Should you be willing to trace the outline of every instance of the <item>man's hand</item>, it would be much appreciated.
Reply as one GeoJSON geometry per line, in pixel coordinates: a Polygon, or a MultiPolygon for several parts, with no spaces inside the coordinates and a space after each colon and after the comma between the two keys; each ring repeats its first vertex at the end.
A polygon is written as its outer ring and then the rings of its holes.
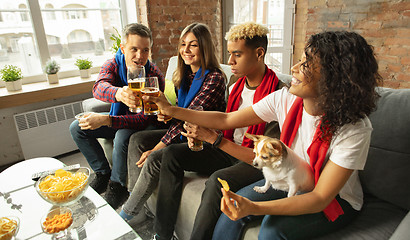
{"type": "Polygon", "coordinates": [[[88,113],[78,120],[79,121],[79,125],[82,130],[93,130],[101,127],[102,126],[110,126],[111,124],[111,120],[109,116],[110,115],[106,115],[97,113],[88,113]]]}
{"type": "Polygon", "coordinates": [[[188,145],[193,144],[193,139],[196,139],[201,140],[207,142],[211,144],[215,142],[218,136],[218,133],[214,130],[207,128],[198,126],[198,125],[187,122],[185,122],[183,126],[187,133],[182,132],[181,134],[186,137],[188,138],[188,145]]]}
{"type": "Polygon", "coordinates": [[[132,108],[136,108],[136,104],[139,100],[134,93],[128,86],[124,86],[124,87],[118,89],[115,95],[116,100],[123,103],[129,107],[132,108]]]}

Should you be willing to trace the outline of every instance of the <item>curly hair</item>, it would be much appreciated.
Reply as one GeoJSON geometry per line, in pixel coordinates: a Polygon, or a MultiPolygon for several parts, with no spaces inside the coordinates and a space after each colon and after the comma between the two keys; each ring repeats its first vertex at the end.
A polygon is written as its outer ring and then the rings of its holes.
{"type": "Polygon", "coordinates": [[[320,69],[321,77],[317,85],[319,96],[318,100],[320,109],[323,111],[321,129],[324,137],[332,135],[345,124],[353,124],[371,113],[376,107],[376,101],[379,96],[374,88],[382,84],[382,78],[378,72],[378,64],[373,51],[373,47],[369,45],[363,37],[354,32],[337,31],[335,32],[325,32],[317,34],[311,36],[305,48],[306,61],[302,64],[307,76],[312,75],[312,70],[315,64],[320,64],[320,69]]]}
{"type": "Polygon", "coordinates": [[[243,39],[245,40],[245,45],[253,49],[260,47],[262,47],[266,54],[268,41],[267,34],[269,33],[269,29],[265,26],[256,23],[250,22],[245,23],[233,26],[230,29],[226,34],[225,39],[228,41],[235,41],[243,39]]]}

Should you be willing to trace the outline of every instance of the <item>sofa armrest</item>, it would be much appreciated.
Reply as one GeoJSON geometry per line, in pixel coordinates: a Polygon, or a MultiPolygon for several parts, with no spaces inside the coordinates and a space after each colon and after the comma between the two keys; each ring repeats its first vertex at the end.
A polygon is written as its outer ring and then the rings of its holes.
{"type": "Polygon", "coordinates": [[[410,223],[410,211],[401,222],[397,228],[394,232],[390,239],[391,240],[405,240],[409,238],[410,234],[410,227],[409,229],[410,223]]]}
{"type": "Polygon", "coordinates": [[[84,113],[85,112],[108,112],[110,111],[111,103],[104,102],[100,100],[93,98],[88,98],[90,99],[85,99],[82,103],[84,113]]]}

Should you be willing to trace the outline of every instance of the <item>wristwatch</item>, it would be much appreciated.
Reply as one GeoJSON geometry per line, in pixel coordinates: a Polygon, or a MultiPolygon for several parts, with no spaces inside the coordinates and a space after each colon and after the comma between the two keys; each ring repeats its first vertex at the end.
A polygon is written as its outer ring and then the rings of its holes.
{"type": "Polygon", "coordinates": [[[219,133],[216,140],[215,141],[212,145],[214,148],[218,148],[221,142],[223,137],[223,133],[221,132],[219,132],[219,133]]]}

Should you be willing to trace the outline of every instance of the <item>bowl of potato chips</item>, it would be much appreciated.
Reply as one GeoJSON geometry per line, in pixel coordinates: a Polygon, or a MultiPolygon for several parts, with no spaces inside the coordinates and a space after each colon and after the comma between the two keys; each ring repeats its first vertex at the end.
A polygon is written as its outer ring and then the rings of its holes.
{"type": "Polygon", "coordinates": [[[65,170],[59,169],[54,172],[42,177],[36,182],[35,186],[36,190],[41,197],[48,202],[54,205],[63,206],[69,205],[73,203],[79,199],[84,195],[85,191],[88,187],[89,183],[90,169],[86,167],[81,167],[69,170],[65,170]]]}
{"type": "Polygon", "coordinates": [[[0,217],[0,240],[9,240],[14,238],[17,234],[19,229],[20,221],[18,217],[14,216],[8,216],[4,217],[0,217]]]}

